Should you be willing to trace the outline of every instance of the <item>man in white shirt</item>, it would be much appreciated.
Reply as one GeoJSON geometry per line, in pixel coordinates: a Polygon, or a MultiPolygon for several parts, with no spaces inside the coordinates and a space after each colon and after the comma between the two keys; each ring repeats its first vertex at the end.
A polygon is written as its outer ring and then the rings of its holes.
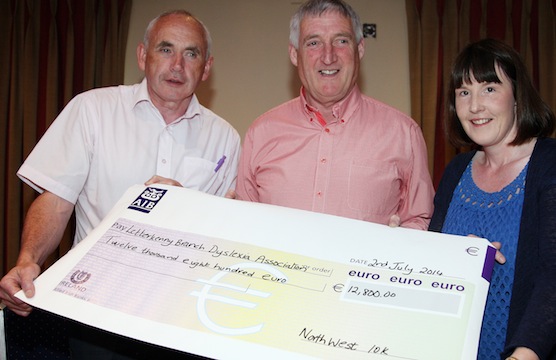
{"type": "Polygon", "coordinates": [[[96,89],[78,95],[69,103],[54,122],[18,171],[18,177],[41,193],[29,209],[23,229],[22,244],[17,264],[0,282],[0,300],[16,313],[25,317],[32,311],[31,307],[13,296],[21,288],[29,298],[34,295],[33,279],[37,277],[46,258],[57,248],[72,213],[76,213],[76,233],[74,244],[82,240],[103,218],[129,186],[139,183],[151,184],[160,183],[182,186],[221,196],[235,186],[240,145],[240,138],[236,130],[223,119],[199,104],[194,92],[200,82],[208,78],[213,61],[210,51],[211,41],[209,32],[202,23],[185,10],[163,13],[148,25],[143,43],[137,47],[138,64],[146,77],[140,84],[96,89]]]}

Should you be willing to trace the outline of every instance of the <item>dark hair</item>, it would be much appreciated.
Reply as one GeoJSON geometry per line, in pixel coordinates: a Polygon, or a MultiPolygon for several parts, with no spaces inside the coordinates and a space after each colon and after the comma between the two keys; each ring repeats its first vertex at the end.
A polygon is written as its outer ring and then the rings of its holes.
{"type": "Polygon", "coordinates": [[[478,83],[487,82],[501,83],[495,69],[499,68],[511,81],[516,108],[517,135],[510,145],[520,145],[535,137],[550,136],[554,130],[556,121],[554,114],[550,108],[541,98],[531,81],[526,67],[519,54],[510,46],[498,40],[490,39],[484,39],[466,46],[457,57],[452,67],[450,83],[447,97],[448,101],[445,123],[448,140],[456,147],[465,146],[477,146],[465,132],[456,113],[455,102],[455,90],[461,87],[463,83],[470,83],[473,77],[478,83]]]}

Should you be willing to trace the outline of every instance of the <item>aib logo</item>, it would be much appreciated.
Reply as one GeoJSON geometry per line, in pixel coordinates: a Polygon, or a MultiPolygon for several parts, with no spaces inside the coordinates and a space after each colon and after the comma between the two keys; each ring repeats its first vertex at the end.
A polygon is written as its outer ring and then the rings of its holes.
{"type": "Polygon", "coordinates": [[[144,192],[136,198],[128,208],[134,210],[140,211],[145,213],[149,213],[154,207],[162,197],[163,197],[167,190],[149,187],[144,190],[144,192]]]}

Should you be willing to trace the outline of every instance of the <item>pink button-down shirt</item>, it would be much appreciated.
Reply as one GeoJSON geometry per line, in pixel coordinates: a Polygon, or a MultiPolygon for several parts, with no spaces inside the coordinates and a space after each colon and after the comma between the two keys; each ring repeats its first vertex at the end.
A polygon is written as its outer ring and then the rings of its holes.
{"type": "Polygon", "coordinates": [[[402,226],[426,230],[432,213],[434,191],[428,169],[426,148],[420,127],[410,117],[391,107],[364,95],[355,87],[348,96],[332,110],[336,121],[326,124],[316,109],[308,105],[303,95],[266,112],[253,123],[246,134],[239,166],[236,192],[240,199],[320,212],[383,224],[388,224],[390,217],[396,213],[400,218],[402,226]]]}

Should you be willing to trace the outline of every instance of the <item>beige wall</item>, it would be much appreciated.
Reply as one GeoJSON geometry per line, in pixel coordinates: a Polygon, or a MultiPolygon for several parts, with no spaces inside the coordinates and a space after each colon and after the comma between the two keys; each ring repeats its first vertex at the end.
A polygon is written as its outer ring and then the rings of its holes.
{"type": "MultiPolygon", "coordinates": [[[[201,102],[234,125],[242,136],[255,118],[267,110],[298,95],[299,91],[296,69],[289,61],[288,52],[289,19],[301,2],[289,0],[133,0],[126,61],[125,84],[140,82],[142,74],[137,67],[135,51],[137,44],[141,41],[145,27],[152,18],[165,10],[185,8],[201,19],[210,30],[213,38],[213,52],[215,60],[211,76],[197,92],[201,102]]],[[[363,92],[387,103],[406,113],[410,114],[409,73],[405,0],[347,0],[360,15],[362,23],[377,23],[377,38],[366,38],[366,52],[361,65],[360,85],[363,92]]]]}

